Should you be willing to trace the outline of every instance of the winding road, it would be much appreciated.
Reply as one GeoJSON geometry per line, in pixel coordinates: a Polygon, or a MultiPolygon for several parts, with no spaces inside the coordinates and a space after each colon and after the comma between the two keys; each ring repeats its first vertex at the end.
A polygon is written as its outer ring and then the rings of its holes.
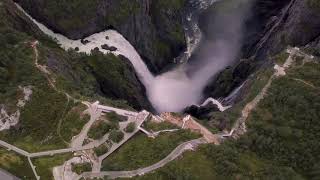
{"type": "MultiPolygon", "coordinates": [[[[78,176],[77,179],[86,178],[104,177],[107,176],[110,178],[129,178],[146,174],[162,167],[174,160],[188,150],[193,150],[201,144],[209,143],[203,138],[193,140],[183,143],[175,148],[170,154],[160,161],[150,166],[131,171],[100,171],[102,161],[119,148],[139,131],[142,129],[140,127],[147,118],[150,112],[143,111],[139,113],[116,108],[102,105],[98,102],[91,104],[88,102],[82,102],[88,106],[88,109],[91,116],[89,121],[83,128],[79,135],[74,138],[71,144],[71,148],[61,149],[34,153],[30,153],[6,142],[0,140],[0,146],[4,147],[8,150],[12,150],[18,154],[27,157],[31,167],[35,175],[36,179],[40,179],[36,172],[35,166],[32,163],[31,158],[46,156],[52,156],[58,154],[80,151],[92,149],[101,145],[107,141],[108,137],[107,135],[101,140],[94,141],[86,145],[83,145],[84,139],[86,139],[88,132],[92,125],[100,115],[103,112],[116,112],[117,114],[129,117],[129,121],[135,122],[137,123],[137,127],[133,133],[125,134],[124,138],[120,143],[114,144],[108,152],[98,157],[98,163],[94,165],[92,172],[86,172],[78,176]]],[[[226,134],[219,134],[219,137],[225,138],[230,137],[238,137],[246,132],[246,128],[245,123],[249,115],[256,107],[261,100],[266,96],[267,92],[271,85],[273,80],[277,77],[285,75],[285,71],[291,64],[295,55],[298,54],[302,55],[306,58],[310,58],[312,57],[302,53],[296,48],[292,48],[287,50],[290,54],[283,66],[278,66],[279,69],[275,68],[276,72],[270,77],[267,83],[259,93],[253,100],[246,104],[230,133],[226,134]]],[[[46,77],[50,86],[56,90],[65,94],[69,98],[75,99],[66,93],[56,89],[54,81],[50,76],[50,73],[45,66],[38,64],[38,48],[37,50],[38,40],[31,43],[35,56],[35,65],[46,77]]],[[[262,40],[259,44],[257,51],[269,38],[270,34],[274,31],[287,13],[285,11],[276,24],[275,24],[262,40]]],[[[208,103],[210,101],[218,105],[219,109],[223,111],[230,107],[224,107],[217,101],[213,99],[208,99],[208,103]]],[[[312,84],[299,79],[294,79],[309,86],[315,88],[312,84]]],[[[287,9],[288,10],[294,1],[292,0],[287,9]]]]}

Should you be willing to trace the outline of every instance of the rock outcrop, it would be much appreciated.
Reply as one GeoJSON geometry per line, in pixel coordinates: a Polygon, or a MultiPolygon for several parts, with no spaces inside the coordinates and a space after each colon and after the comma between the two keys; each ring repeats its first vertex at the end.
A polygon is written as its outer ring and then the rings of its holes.
{"type": "Polygon", "coordinates": [[[286,9],[284,7],[283,13],[286,13],[284,19],[279,25],[279,26],[270,37],[269,41],[266,44],[264,48],[269,50],[269,54],[277,53],[285,49],[288,45],[293,46],[304,46],[309,43],[313,41],[320,36],[320,5],[319,1],[311,0],[292,0],[286,9]]]}

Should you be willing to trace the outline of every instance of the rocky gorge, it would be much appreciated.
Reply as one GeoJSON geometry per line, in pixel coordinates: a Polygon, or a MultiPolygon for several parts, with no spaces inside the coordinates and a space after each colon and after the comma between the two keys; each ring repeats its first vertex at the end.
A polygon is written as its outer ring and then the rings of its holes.
{"type": "MultiPolygon", "coordinates": [[[[173,1],[137,1],[130,3],[124,0],[115,2],[111,0],[86,2],[68,3],[47,2],[40,0],[29,0],[27,1],[16,1],[32,16],[57,32],[63,34],[72,39],[83,38],[88,35],[109,28],[117,30],[133,45],[152,73],[157,74],[161,71],[165,71],[169,67],[174,65],[174,58],[179,56],[186,48],[187,44],[182,23],[188,19],[186,9],[190,10],[193,2],[197,8],[195,1],[185,1],[181,0],[173,1]],[[65,8],[67,12],[55,12],[54,8],[65,8]],[[85,14],[80,14],[80,8],[87,8],[85,14]],[[117,16],[112,16],[114,11],[121,8],[117,16]],[[86,23],[73,23],[69,26],[67,21],[86,23]]],[[[246,80],[248,76],[260,67],[268,65],[268,59],[282,50],[289,45],[297,45],[302,46],[316,40],[319,35],[317,7],[312,0],[296,1],[255,0],[248,0],[241,3],[250,3],[251,11],[241,20],[244,25],[242,32],[238,32],[241,36],[239,40],[239,50],[233,50],[234,56],[229,58],[232,62],[225,62],[227,67],[215,70],[206,85],[203,97],[201,91],[196,91],[204,100],[208,97],[221,98],[225,97],[246,80]]],[[[215,41],[225,30],[223,26],[219,28],[215,21],[220,18],[224,18],[225,14],[232,12],[239,6],[232,0],[206,2],[215,4],[202,11],[198,18],[200,29],[203,33],[202,41],[190,59],[191,64],[199,59],[203,58],[203,52],[205,41],[215,41]],[[211,30],[212,28],[218,29],[214,34],[211,30]]],[[[237,31],[230,38],[235,38],[237,31]]],[[[192,104],[198,103],[194,99],[192,104]]],[[[107,89],[103,85],[101,89],[107,89]]],[[[121,95],[118,97],[127,98],[121,95]]]]}

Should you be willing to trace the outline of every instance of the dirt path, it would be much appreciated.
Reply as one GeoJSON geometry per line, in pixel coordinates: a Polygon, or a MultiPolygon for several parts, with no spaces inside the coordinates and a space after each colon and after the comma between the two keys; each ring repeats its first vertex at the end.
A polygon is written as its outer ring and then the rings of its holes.
{"type": "Polygon", "coordinates": [[[313,86],[313,84],[301,79],[295,78],[291,78],[294,80],[302,83],[309,87],[313,88],[314,89],[320,90],[320,88],[315,86],[314,84],[313,86]]]}
{"type": "Polygon", "coordinates": [[[54,80],[51,79],[49,75],[50,75],[50,73],[47,69],[46,66],[41,65],[38,63],[39,57],[39,52],[37,46],[40,43],[36,40],[32,42],[31,41],[31,46],[34,52],[35,58],[34,57],[35,61],[35,65],[38,69],[39,70],[44,74],[47,79],[48,82],[50,86],[56,90],[57,90],[54,83],[54,80]]]}

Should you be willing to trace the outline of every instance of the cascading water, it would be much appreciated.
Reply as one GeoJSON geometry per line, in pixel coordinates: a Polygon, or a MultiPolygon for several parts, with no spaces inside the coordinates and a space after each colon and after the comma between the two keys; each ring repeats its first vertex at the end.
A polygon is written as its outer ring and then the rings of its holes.
{"type": "MultiPolygon", "coordinates": [[[[202,92],[208,81],[211,77],[220,71],[231,63],[238,51],[240,46],[242,23],[240,23],[242,17],[242,13],[238,14],[230,24],[223,22],[226,20],[221,19],[221,23],[216,25],[226,29],[224,36],[216,38],[215,42],[205,41],[202,45],[202,49],[198,51],[203,54],[200,58],[195,60],[191,63],[185,63],[170,71],[154,77],[132,45],[120,34],[113,30],[109,30],[94,34],[84,39],[90,41],[83,45],[80,40],[71,40],[60,34],[55,33],[34,19],[29,15],[18,5],[17,5],[43,32],[56,40],[65,50],[79,48],[79,52],[83,52],[90,54],[92,50],[98,47],[102,53],[112,53],[116,55],[121,54],[128,58],[133,65],[139,78],[146,88],[148,97],[155,109],[159,112],[177,112],[181,111],[186,107],[193,104],[199,104],[202,99],[202,92]],[[105,44],[110,46],[114,46],[118,49],[113,52],[99,48],[105,44]],[[230,38],[225,36],[235,36],[230,38]],[[190,71],[192,71],[190,76],[190,71]]],[[[185,36],[189,39],[188,48],[189,53],[187,59],[200,42],[201,36],[201,32],[194,20],[195,19],[187,19],[194,30],[185,36]]],[[[198,11],[208,7],[218,0],[202,0],[200,1],[194,1],[199,7],[194,9],[198,11]]],[[[211,101],[223,109],[223,106],[217,101],[211,98],[211,101]]],[[[195,17],[193,13],[189,14],[193,17],[187,17],[190,18],[195,17]]]]}
{"type": "MultiPolygon", "coordinates": [[[[156,77],[153,83],[153,86],[147,90],[149,98],[154,107],[160,112],[168,112],[172,111],[177,112],[181,111],[186,107],[193,104],[199,104],[203,98],[202,96],[203,90],[211,78],[222,70],[227,66],[233,63],[239,51],[241,45],[243,24],[247,13],[250,7],[249,3],[245,1],[232,1],[237,4],[231,4],[234,5],[241,5],[241,9],[236,7],[232,13],[222,12],[216,14],[216,17],[211,17],[215,20],[213,26],[210,30],[214,37],[213,39],[202,39],[198,49],[196,51],[197,57],[188,62],[181,65],[177,68],[169,72],[160,75],[156,77]],[[245,5],[240,3],[248,3],[245,5]]],[[[211,4],[200,3],[201,7],[209,7],[211,4]]],[[[210,101],[213,103],[218,105],[219,108],[223,106],[217,101],[210,101]]],[[[213,0],[209,1],[212,2],[216,2],[213,0]]]]}

